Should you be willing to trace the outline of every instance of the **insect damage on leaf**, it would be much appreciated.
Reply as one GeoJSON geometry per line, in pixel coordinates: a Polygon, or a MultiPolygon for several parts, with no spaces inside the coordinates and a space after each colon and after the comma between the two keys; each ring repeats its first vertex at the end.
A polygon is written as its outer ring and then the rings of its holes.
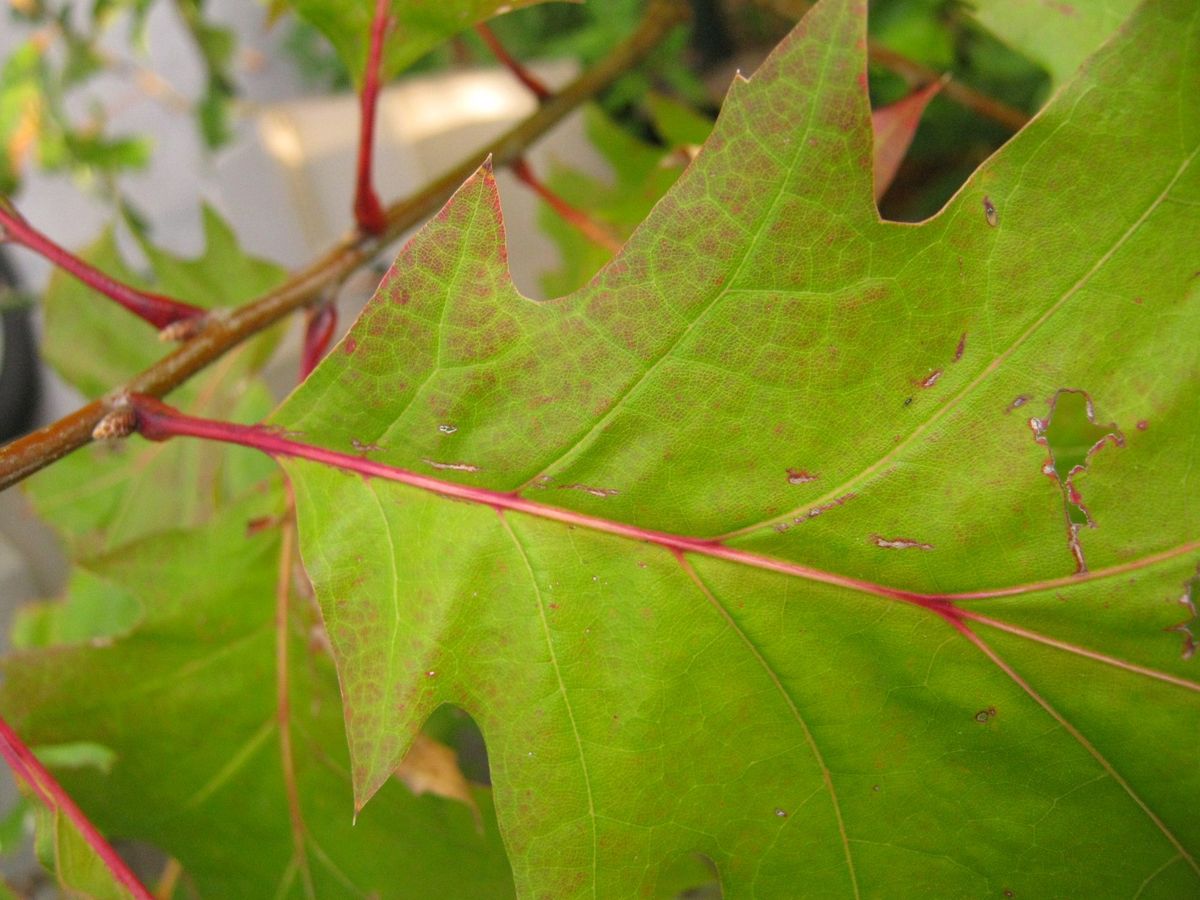
{"type": "Polygon", "coordinates": [[[1124,446],[1124,437],[1114,423],[1103,426],[1096,422],[1092,399],[1085,391],[1062,389],[1057,392],[1050,402],[1050,411],[1045,419],[1032,418],[1029,423],[1036,441],[1049,449],[1050,458],[1043,466],[1043,473],[1053,478],[1062,492],[1069,547],[1076,564],[1077,573],[1088,571],[1080,538],[1080,529],[1097,527],[1085,504],[1076,479],[1084,474],[1093,455],[1110,442],[1119,447],[1124,446]]]}
{"type": "Polygon", "coordinates": [[[1197,568],[1197,574],[1186,582],[1183,593],[1178,599],[1178,603],[1185,608],[1188,614],[1187,618],[1177,624],[1170,626],[1165,630],[1181,635],[1182,641],[1181,657],[1185,660],[1190,660],[1194,657],[1197,647],[1197,635],[1194,629],[1200,621],[1200,614],[1197,607],[1197,596],[1200,589],[1200,568],[1197,568]]]}

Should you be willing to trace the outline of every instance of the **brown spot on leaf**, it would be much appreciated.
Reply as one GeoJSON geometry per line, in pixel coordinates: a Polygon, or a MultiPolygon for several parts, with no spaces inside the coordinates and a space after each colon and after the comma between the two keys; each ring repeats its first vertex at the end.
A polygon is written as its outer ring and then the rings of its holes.
{"type": "Polygon", "coordinates": [[[1181,635],[1183,639],[1181,654],[1182,659],[1189,660],[1194,657],[1197,647],[1197,638],[1196,633],[1193,629],[1200,623],[1200,613],[1198,613],[1196,601],[1200,590],[1200,566],[1198,566],[1196,575],[1185,582],[1183,594],[1178,598],[1178,603],[1188,611],[1188,618],[1177,624],[1163,630],[1181,635]]]}
{"type": "Polygon", "coordinates": [[[941,369],[936,369],[919,382],[919,386],[924,389],[930,388],[934,386],[943,374],[941,369]]]}
{"type": "Polygon", "coordinates": [[[438,470],[447,470],[469,472],[476,472],[480,471],[480,467],[469,463],[459,462],[440,462],[426,458],[422,458],[422,462],[438,470]]]}
{"type": "Polygon", "coordinates": [[[796,485],[808,483],[817,480],[818,475],[802,469],[787,468],[788,482],[791,484],[796,485]]]}
{"type": "Polygon", "coordinates": [[[997,209],[988,196],[985,195],[982,201],[986,221],[989,226],[994,227],[998,226],[998,216],[997,209]]]}
{"type": "Polygon", "coordinates": [[[926,551],[930,551],[934,549],[932,545],[927,543],[903,537],[893,538],[886,538],[874,533],[871,537],[872,542],[878,547],[886,549],[917,549],[926,551]]]}
{"type": "Polygon", "coordinates": [[[596,487],[575,483],[577,484],[559,485],[559,489],[579,490],[594,496],[604,498],[614,496],[620,493],[619,489],[596,487]]]}
{"type": "Polygon", "coordinates": [[[960,361],[964,354],[966,345],[967,333],[963,332],[958,342],[953,359],[954,363],[960,361]]]}
{"type": "Polygon", "coordinates": [[[249,537],[275,527],[279,524],[280,520],[278,516],[261,516],[248,521],[246,525],[245,534],[249,537]]]}
{"type": "Polygon", "coordinates": [[[841,506],[856,496],[855,492],[850,492],[816,507],[811,508],[807,513],[796,517],[792,520],[796,524],[800,524],[807,520],[821,515],[837,507],[841,506]]]}

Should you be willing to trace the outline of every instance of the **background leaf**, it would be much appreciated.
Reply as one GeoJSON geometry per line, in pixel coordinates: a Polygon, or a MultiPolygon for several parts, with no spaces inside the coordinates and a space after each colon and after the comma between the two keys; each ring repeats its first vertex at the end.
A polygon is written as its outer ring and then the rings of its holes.
{"type": "Polygon", "coordinates": [[[1065,83],[1074,73],[1081,63],[1115,32],[1118,26],[1128,18],[1137,5],[1137,0],[1096,0],[1092,2],[1076,4],[1056,2],[1052,0],[967,0],[976,20],[1010,45],[1018,49],[1049,71],[1056,86],[1065,83]]]}
{"type": "Polygon", "coordinates": [[[279,527],[246,527],[283,510],[280,490],[259,491],[229,508],[206,527],[161,535],[88,564],[88,577],[118,585],[141,605],[137,627],[124,636],[95,638],[89,645],[31,650],[8,658],[0,701],[19,733],[40,744],[96,741],[116,754],[109,773],[67,767],[56,772],[67,790],[109,836],[145,840],[179,859],[192,886],[204,897],[306,896],[300,860],[309,867],[315,896],[407,896],[414,884],[436,897],[508,896],[511,878],[492,815],[489,790],[472,785],[474,809],[430,795],[415,797],[393,778],[381,794],[380,803],[351,821],[349,775],[335,679],[329,659],[321,650],[315,611],[298,597],[288,627],[290,702],[296,779],[305,829],[303,857],[295,853],[281,764],[276,702],[275,580],[280,549],[279,527]]]}
{"type": "Polygon", "coordinates": [[[284,462],[296,489],[303,549],[339,662],[358,802],[384,783],[428,713],[449,701],[475,716],[488,742],[497,806],[520,893],[562,896],[651,894],[677,858],[699,853],[713,860],[728,895],[910,895],[915,884],[943,895],[1187,895],[1200,885],[1199,775],[1189,739],[1200,724],[1199,684],[1178,632],[1200,552],[1200,513],[1179,487],[1196,464],[1197,261],[1200,119],[1183,99],[1200,77],[1194,3],[1152,1],[1033,122],[981,168],[937,217],[916,227],[878,221],[873,198],[861,3],[822,2],[749,82],[735,81],[711,140],[618,256],[578,293],[539,305],[511,287],[495,185],[485,169],[406,248],[352,331],[274,418],[308,442],[348,453],[370,443],[373,459],[492,491],[476,505],[302,461],[284,462]],[[1068,485],[1054,471],[1049,430],[1061,390],[1085,392],[1106,439],[1068,485]],[[1069,509],[1082,504],[1091,524],[1076,528],[1069,509]]]}
{"type": "MultiPolygon", "coordinates": [[[[543,0],[391,0],[390,14],[393,25],[384,47],[382,78],[386,81],[452,36],[499,13],[531,5],[543,0]]],[[[283,0],[299,15],[323,33],[334,46],[356,84],[361,85],[367,57],[371,25],[375,4],[374,0],[347,0],[333,4],[320,0],[283,0]]]]}
{"type": "MultiPolygon", "coordinates": [[[[86,558],[169,528],[202,524],[225,503],[237,498],[268,475],[272,468],[266,460],[228,455],[221,447],[178,444],[145,447],[118,443],[93,445],[63,459],[28,482],[26,488],[38,512],[53,522],[75,556],[86,558]]],[[[99,396],[164,355],[168,348],[155,339],[153,328],[74,280],[56,272],[44,297],[47,325],[43,353],[62,377],[89,396],[99,396]]],[[[141,241],[155,279],[141,279],[124,263],[110,231],[83,254],[88,261],[120,280],[148,287],[205,308],[233,305],[264,292],[282,280],[285,272],[274,264],[245,256],[228,226],[209,207],[204,209],[205,252],[197,259],[183,260],[141,241]]],[[[177,401],[213,416],[253,422],[267,413],[275,401],[263,383],[255,377],[278,342],[279,330],[274,329],[230,354],[172,395],[177,401]]]]}
{"type": "MultiPolygon", "coordinates": [[[[637,139],[595,106],[585,109],[586,135],[613,170],[612,184],[564,164],[556,166],[547,182],[552,190],[577,209],[583,210],[624,241],[683,171],[686,148],[704,142],[712,123],[686,108],[660,96],[650,95],[647,102],[653,125],[666,146],[656,146],[637,139]]],[[[546,205],[541,206],[538,223],[555,242],[563,262],[559,268],[542,276],[543,289],[551,296],[559,296],[581,287],[612,255],[608,249],[590,240],[546,205]]]]}

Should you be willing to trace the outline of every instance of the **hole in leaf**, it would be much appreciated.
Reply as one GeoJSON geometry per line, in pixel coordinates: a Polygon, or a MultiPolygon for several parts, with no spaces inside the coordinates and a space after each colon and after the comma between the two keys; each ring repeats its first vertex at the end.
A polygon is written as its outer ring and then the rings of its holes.
{"type": "Polygon", "coordinates": [[[1092,399],[1085,391],[1074,389],[1060,389],[1051,401],[1049,414],[1045,420],[1030,419],[1035,439],[1048,447],[1050,459],[1043,467],[1043,473],[1054,478],[1062,491],[1069,548],[1076,561],[1077,572],[1087,571],[1078,531],[1085,526],[1093,529],[1096,525],[1087,509],[1077,483],[1078,477],[1086,471],[1092,455],[1110,441],[1122,447],[1125,439],[1114,422],[1103,426],[1096,421],[1092,399]]]}
{"type": "Polygon", "coordinates": [[[1185,608],[1188,614],[1187,618],[1175,625],[1168,627],[1165,631],[1179,634],[1182,638],[1181,658],[1188,661],[1194,657],[1197,647],[1197,638],[1195,629],[1200,625],[1200,614],[1197,609],[1197,599],[1200,599],[1200,566],[1198,566],[1197,573],[1184,584],[1184,592],[1178,599],[1179,604],[1185,608]]]}
{"type": "Polygon", "coordinates": [[[447,704],[434,711],[422,730],[424,734],[452,748],[457,754],[459,768],[469,781],[483,785],[491,786],[486,746],[482,733],[475,721],[467,712],[457,707],[447,704]]]}
{"type": "Polygon", "coordinates": [[[691,852],[682,855],[664,865],[660,871],[654,896],[660,900],[719,900],[723,895],[716,866],[712,859],[704,853],[691,852]]]}
{"type": "Polygon", "coordinates": [[[1095,422],[1091,400],[1086,392],[1073,390],[1060,390],[1056,395],[1043,430],[1058,479],[1065,483],[1077,470],[1082,471],[1086,468],[1090,455],[1108,439],[1118,435],[1115,424],[1100,425],[1095,422]]]}

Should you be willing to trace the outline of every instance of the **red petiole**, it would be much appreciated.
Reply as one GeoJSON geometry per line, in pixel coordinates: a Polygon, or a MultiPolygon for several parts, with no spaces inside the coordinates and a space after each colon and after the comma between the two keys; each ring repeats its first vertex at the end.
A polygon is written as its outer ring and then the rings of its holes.
{"type": "Polygon", "coordinates": [[[43,765],[21,740],[4,719],[0,717],[0,751],[16,777],[26,784],[47,808],[67,818],[100,859],[116,881],[128,890],[138,900],[152,900],[152,896],[43,765]]]}
{"type": "Polygon", "coordinates": [[[361,231],[376,236],[384,231],[387,224],[386,214],[373,185],[372,169],[374,132],[378,96],[380,88],[383,47],[390,20],[388,13],[389,0],[377,0],[371,27],[369,50],[360,97],[360,138],[357,165],[357,182],[354,210],[356,221],[361,231]]]}
{"type": "Polygon", "coordinates": [[[196,330],[177,327],[186,322],[196,322],[206,315],[206,310],[159,294],[138,290],[107,275],[57,244],[30,224],[5,200],[0,199],[0,240],[17,244],[37,253],[57,267],[69,273],[88,286],[108,297],[160,330],[177,326],[164,337],[187,337],[196,330]]]}

